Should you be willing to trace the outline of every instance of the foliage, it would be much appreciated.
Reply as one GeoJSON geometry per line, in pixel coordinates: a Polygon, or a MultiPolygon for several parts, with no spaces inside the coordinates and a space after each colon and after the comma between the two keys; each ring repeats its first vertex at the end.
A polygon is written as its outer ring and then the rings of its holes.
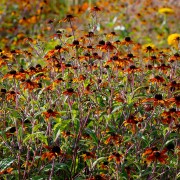
{"type": "Polygon", "coordinates": [[[3,1],[0,10],[1,25],[0,30],[0,108],[0,179],[55,179],[61,180],[74,179],[101,180],[118,179],[179,179],[179,160],[180,156],[179,131],[180,104],[179,99],[180,86],[179,79],[180,43],[178,12],[180,5],[177,1],[134,1],[130,0],[84,1],[80,4],[66,4],[67,1],[31,1],[10,0],[3,1]]]}

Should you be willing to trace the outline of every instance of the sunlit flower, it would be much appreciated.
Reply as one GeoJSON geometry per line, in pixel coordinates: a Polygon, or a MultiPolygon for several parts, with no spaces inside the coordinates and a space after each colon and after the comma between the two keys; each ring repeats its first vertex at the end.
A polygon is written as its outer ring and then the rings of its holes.
{"type": "Polygon", "coordinates": [[[40,88],[40,84],[36,82],[34,82],[29,79],[27,80],[21,84],[24,88],[24,89],[28,89],[30,91],[34,90],[36,88],[40,88]]]}
{"type": "Polygon", "coordinates": [[[159,83],[163,83],[165,81],[163,77],[156,75],[158,76],[154,76],[156,77],[150,79],[149,81],[153,83],[156,83],[154,82],[159,83]]]}
{"type": "Polygon", "coordinates": [[[174,10],[171,8],[163,7],[165,8],[159,8],[158,12],[161,14],[174,14],[174,10]]]}
{"type": "Polygon", "coordinates": [[[11,173],[13,170],[14,169],[10,167],[6,169],[1,171],[0,170],[0,175],[2,175],[5,174],[3,175],[7,174],[11,174],[11,173]]]}
{"type": "Polygon", "coordinates": [[[180,34],[176,33],[169,35],[167,40],[169,45],[170,45],[176,48],[177,50],[179,48],[180,40],[180,34]]]}
{"type": "Polygon", "coordinates": [[[155,45],[153,44],[146,44],[142,46],[142,48],[145,52],[150,53],[155,51],[155,45]]]}
{"type": "Polygon", "coordinates": [[[131,39],[130,37],[125,37],[123,41],[121,43],[122,45],[126,45],[126,46],[131,44],[135,44],[134,43],[131,39]]]}

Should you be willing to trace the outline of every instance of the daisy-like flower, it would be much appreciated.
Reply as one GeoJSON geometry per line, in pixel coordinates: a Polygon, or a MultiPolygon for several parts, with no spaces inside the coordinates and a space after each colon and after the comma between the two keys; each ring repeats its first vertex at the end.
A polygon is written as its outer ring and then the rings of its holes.
{"type": "Polygon", "coordinates": [[[6,97],[7,101],[11,101],[9,100],[15,101],[16,100],[16,96],[20,93],[18,91],[17,93],[14,91],[9,91],[6,93],[6,97]]]}
{"type": "Polygon", "coordinates": [[[129,115],[131,116],[126,120],[125,120],[123,124],[125,125],[123,126],[127,126],[130,127],[131,130],[133,134],[136,132],[136,127],[138,123],[140,127],[140,125],[139,122],[140,124],[143,120],[143,118],[138,118],[133,115],[129,115]]]}
{"type": "Polygon", "coordinates": [[[63,92],[63,94],[69,96],[71,96],[76,92],[72,89],[74,88],[71,88],[67,89],[67,90],[63,92]]]}
{"type": "Polygon", "coordinates": [[[108,161],[111,161],[113,158],[117,164],[120,164],[121,160],[122,162],[123,155],[122,155],[117,152],[114,152],[109,156],[108,161]]]}
{"type": "Polygon", "coordinates": [[[142,46],[143,51],[147,52],[145,53],[150,53],[155,51],[155,45],[153,44],[146,44],[142,46]]]}
{"type": "Polygon", "coordinates": [[[150,79],[149,81],[153,83],[163,83],[165,81],[164,78],[158,75],[156,76],[155,77],[150,79]]]}
{"type": "Polygon", "coordinates": [[[155,94],[154,98],[149,98],[142,100],[142,103],[149,102],[153,102],[154,107],[155,106],[162,105],[169,106],[169,102],[167,100],[163,100],[163,98],[162,94],[155,94]]]}
{"type": "Polygon", "coordinates": [[[166,14],[166,15],[170,14],[174,14],[174,10],[172,8],[164,7],[163,8],[159,8],[158,12],[161,14],[166,14]]]}
{"type": "Polygon", "coordinates": [[[175,96],[166,100],[172,105],[174,105],[174,104],[178,107],[180,107],[180,95],[176,96],[175,96]]]}
{"type": "Polygon", "coordinates": [[[75,18],[76,17],[71,14],[67,14],[69,15],[65,15],[67,16],[59,22],[70,22],[74,20],[75,18]]]}
{"type": "Polygon", "coordinates": [[[59,115],[59,113],[55,111],[51,110],[53,109],[49,109],[45,112],[43,112],[43,114],[47,120],[48,119],[51,117],[57,117],[55,116],[59,115]]]}
{"type": "Polygon", "coordinates": [[[108,144],[112,143],[116,144],[120,144],[122,141],[122,136],[114,133],[115,132],[110,132],[109,134],[111,135],[106,139],[107,140],[103,143],[108,144]]]}
{"type": "Polygon", "coordinates": [[[169,45],[170,45],[176,48],[177,50],[179,48],[180,44],[180,34],[176,33],[169,35],[167,40],[169,45]]]}
{"type": "Polygon", "coordinates": [[[84,161],[89,160],[87,159],[92,159],[93,158],[94,160],[95,156],[94,153],[85,151],[81,156],[83,157],[84,161]]]}
{"type": "Polygon", "coordinates": [[[52,159],[62,155],[64,154],[62,153],[60,147],[59,146],[55,146],[51,147],[45,145],[44,147],[49,150],[49,151],[42,154],[41,159],[43,160],[47,158],[48,158],[49,161],[53,160],[52,159]]]}
{"type": "Polygon", "coordinates": [[[40,88],[40,84],[36,82],[34,82],[29,79],[27,80],[21,84],[24,88],[24,89],[28,89],[30,91],[34,90],[36,88],[40,88]]]}
{"type": "Polygon", "coordinates": [[[157,151],[157,150],[150,152],[152,153],[147,154],[146,159],[146,161],[148,165],[152,163],[153,162],[157,162],[157,161],[161,163],[162,164],[166,164],[167,162],[168,157],[165,153],[168,151],[165,149],[161,151],[157,151]]]}
{"type": "Polygon", "coordinates": [[[130,37],[125,37],[125,38],[121,43],[122,45],[126,45],[126,46],[131,44],[135,44],[134,43],[131,39],[130,37]]]}

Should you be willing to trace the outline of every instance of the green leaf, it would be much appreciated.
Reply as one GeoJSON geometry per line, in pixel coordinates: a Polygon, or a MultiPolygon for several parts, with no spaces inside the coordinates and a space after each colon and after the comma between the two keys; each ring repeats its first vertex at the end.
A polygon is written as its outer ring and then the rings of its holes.
{"type": "Polygon", "coordinates": [[[96,144],[97,146],[98,142],[98,139],[96,135],[91,129],[87,128],[85,131],[89,134],[96,144]]]}
{"type": "Polygon", "coordinates": [[[98,163],[108,158],[106,157],[101,157],[99,158],[95,161],[94,162],[92,165],[92,167],[93,169],[96,165],[98,163]]]}
{"type": "Polygon", "coordinates": [[[0,171],[2,171],[8,168],[15,160],[14,158],[10,157],[11,158],[2,159],[4,160],[0,161],[0,171]]]}

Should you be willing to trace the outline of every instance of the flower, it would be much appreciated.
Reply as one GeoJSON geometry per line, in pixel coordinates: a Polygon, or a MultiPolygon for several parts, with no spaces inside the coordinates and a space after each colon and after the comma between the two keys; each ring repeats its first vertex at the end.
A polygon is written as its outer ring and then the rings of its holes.
{"type": "Polygon", "coordinates": [[[45,119],[47,119],[51,117],[57,117],[55,116],[59,115],[59,113],[55,111],[51,110],[53,109],[48,109],[47,111],[42,114],[47,118],[45,119]]]}
{"type": "Polygon", "coordinates": [[[83,158],[85,162],[87,159],[95,158],[95,156],[92,152],[88,152],[86,151],[81,155],[83,158]]]}
{"type": "Polygon", "coordinates": [[[152,162],[156,162],[158,161],[162,164],[166,164],[168,156],[165,154],[167,151],[166,147],[165,149],[161,151],[153,150],[155,149],[150,149],[149,153],[146,149],[147,152],[142,154],[148,155],[146,157],[146,161],[148,165],[152,163],[152,162]]]}
{"type": "Polygon", "coordinates": [[[174,14],[174,10],[171,8],[163,7],[165,8],[159,8],[158,12],[161,14],[174,14]]]}
{"type": "Polygon", "coordinates": [[[0,175],[6,174],[10,174],[13,170],[13,168],[9,168],[11,167],[8,168],[4,170],[0,171],[0,175]]]}
{"type": "Polygon", "coordinates": [[[167,40],[169,45],[170,45],[176,48],[177,50],[180,43],[180,34],[176,33],[173,34],[169,35],[167,40]]]}
{"type": "Polygon", "coordinates": [[[150,53],[155,51],[155,45],[150,43],[148,44],[144,44],[142,47],[142,49],[146,52],[150,53]]]}
{"type": "Polygon", "coordinates": [[[41,159],[43,160],[47,158],[48,158],[49,161],[52,160],[52,159],[57,157],[58,156],[62,155],[62,154],[61,150],[59,146],[55,146],[51,147],[45,145],[44,147],[50,151],[48,152],[46,152],[42,154],[41,159]]]}
{"type": "Polygon", "coordinates": [[[122,136],[114,133],[115,132],[110,132],[110,135],[105,142],[105,144],[109,144],[113,142],[113,143],[118,144],[120,144],[122,141],[122,136]]]}
{"type": "Polygon", "coordinates": [[[109,156],[108,160],[111,161],[113,159],[115,159],[116,163],[119,164],[120,164],[121,160],[122,160],[123,156],[117,152],[114,152],[109,156]]]}

